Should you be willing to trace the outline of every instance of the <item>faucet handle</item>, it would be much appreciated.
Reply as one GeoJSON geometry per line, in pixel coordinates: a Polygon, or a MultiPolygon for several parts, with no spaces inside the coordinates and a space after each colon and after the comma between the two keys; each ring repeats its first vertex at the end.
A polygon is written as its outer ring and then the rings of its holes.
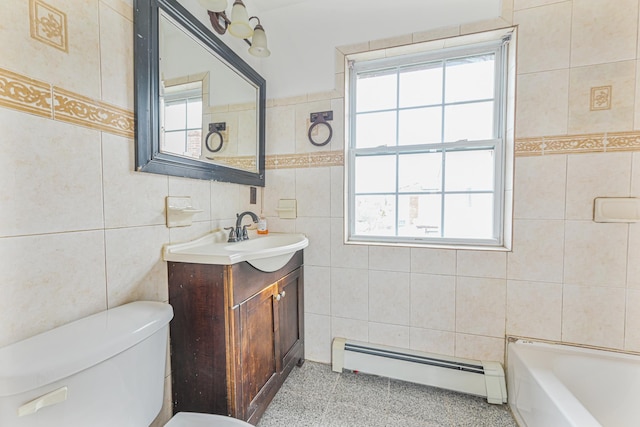
{"type": "Polygon", "coordinates": [[[248,240],[249,238],[248,232],[247,229],[247,225],[243,225],[242,230],[242,232],[241,236],[237,236],[239,237],[239,240],[248,240]]]}
{"type": "Polygon", "coordinates": [[[239,240],[236,232],[234,227],[226,227],[223,229],[228,230],[229,230],[229,233],[228,242],[236,242],[239,240]]]}

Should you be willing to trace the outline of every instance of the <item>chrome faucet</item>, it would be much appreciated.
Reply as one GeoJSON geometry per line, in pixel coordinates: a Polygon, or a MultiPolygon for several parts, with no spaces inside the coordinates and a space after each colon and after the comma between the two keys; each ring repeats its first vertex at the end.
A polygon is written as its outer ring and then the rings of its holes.
{"type": "Polygon", "coordinates": [[[258,223],[259,219],[257,215],[250,211],[246,211],[236,215],[237,218],[235,228],[236,241],[248,240],[249,238],[248,233],[246,229],[247,225],[242,226],[241,224],[244,216],[247,215],[251,216],[254,223],[258,223]]]}

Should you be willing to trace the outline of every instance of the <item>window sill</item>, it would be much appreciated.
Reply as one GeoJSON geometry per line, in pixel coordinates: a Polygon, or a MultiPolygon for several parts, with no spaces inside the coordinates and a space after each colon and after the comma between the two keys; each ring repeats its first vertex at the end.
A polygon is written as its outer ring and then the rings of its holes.
{"type": "Polygon", "coordinates": [[[487,251],[498,252],[512,252],[510,245],[492,245],[453,243],[444,243],[440,244],[436,243],[428,242],[391,241],[370,240],[358,239],[346,239],[344,245],[365,246],[402,247],[411,248],[423,248],[434,249],[457,250],[487,251]]]}

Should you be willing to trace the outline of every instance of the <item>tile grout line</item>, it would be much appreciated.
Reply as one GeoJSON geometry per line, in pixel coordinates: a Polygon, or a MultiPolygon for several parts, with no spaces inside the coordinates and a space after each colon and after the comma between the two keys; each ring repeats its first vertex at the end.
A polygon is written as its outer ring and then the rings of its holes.
{"type": "Polygon", "coordinates": [[[328,398],[319,421],[318,422],[317,427],[323,427],[323,422],[327,419],[327,414],[335,396],[335,393],[338,383],[342,377],[342,371],[336,378],[329,393],[329,398],[328,398]]]}

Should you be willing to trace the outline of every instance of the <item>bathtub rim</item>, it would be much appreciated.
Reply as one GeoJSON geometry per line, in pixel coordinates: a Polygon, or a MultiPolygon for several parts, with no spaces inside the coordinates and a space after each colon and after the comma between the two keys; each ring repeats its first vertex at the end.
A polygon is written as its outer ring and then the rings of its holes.
{"type": "Polygon", "coordinates": [[[640,357],[640,351],[610,348],[606,347],[578,343],[558,341],[545,339],[513,335],[507,335],[505,341],[505,365],[508,357],[508,346],[512,343],[533,344],[535,345],[546,344],[550,346],[561,347],[566,347],[569,349],[580,349],[593,350],[610,353],[635,356],[640,357]]]}
{"type": "MultiPolygon", "coordinates": [[[[512,350],[514,358],[517,358],[519,363],[525,365],[523,368],[535,383],[546,395],[557,410],[564,415],[569,423],[576,426],[583,426],[583,423],[575,424],[573,412],[567,412],[564,406],[556,404],[552,397],[565,394],[571,397],[568,400],[569,406],[576,408],[577,403],[578,414],[587,414],[588,426],[602,426],[602,425],[557,376],[543,372],[541,376],[551,378],[551,382],[560,386],[560,390],[553,390],[552,384],[540,382],[540,370],[549,368],[550,359],[542,360],[542,364],[535,365],[539,361],[535,360],[533,366],[528,366],[521,353],[529,350],[535,353],[546,352],[558,356],[567,355],[587,357],[594,357],[605,360],[626,361],[640,363],[640,353],[636,352],[620,350],[577,344],[508,336],[506,341],[505,358],[510,409],[519,426],[528,426],[520,414],[516,402],[510,399],[516,397],[512,392],[514,386],[515,378],[511,378],[512,374],[512,368],[515,364],[512,360],[512,350]],[[549,393],[550,386],[553,392],[549,393]]],[[[536,354],[529,354],[528,357],[537,357],[536,354]]]]}

